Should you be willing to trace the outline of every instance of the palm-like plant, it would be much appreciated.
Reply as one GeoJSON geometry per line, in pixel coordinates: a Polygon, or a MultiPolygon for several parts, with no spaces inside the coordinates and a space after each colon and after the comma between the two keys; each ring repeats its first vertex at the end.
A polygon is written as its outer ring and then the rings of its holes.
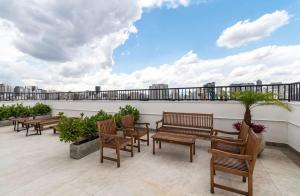
{"type": "Polygon", "coordinates": [[[281,101],[275,98],[276,96],[271,92],[263,92],[245,91],[240,91],[234,94],[235,97],[240,103],[244,105],[245,109],[244,120],[248,125],[251,125],[251,118],[252,120],[251,113],[251,109],[257,106],[270,105],[275,105],[288,110],[289,111],[291,111],[292,110],[288,103],[281,101]]]}

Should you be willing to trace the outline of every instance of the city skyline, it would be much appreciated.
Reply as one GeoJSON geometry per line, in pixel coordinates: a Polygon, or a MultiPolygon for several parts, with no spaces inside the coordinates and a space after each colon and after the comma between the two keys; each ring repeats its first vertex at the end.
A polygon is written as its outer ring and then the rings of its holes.
{"type": "Polygon", "coordinates": [[[233,83],[253,83],[260,78],[264,83],[279,82],[287,83],[298,82],[300,75],[300,39],[298,35],[300,23],[299,17],[300,1],[285,0],[262,2],[258,0],[237,3],[233,1],[209,0],[144,0],[138,1],[126,0],[98,1],[94,0],[87,3],[81,0],[76,2],[46,1],[26,1],[1,1],[0,12],[0,37],[1,41],[0,52],[0,82],[17,86],[38,86],[43,89],[50,89],[60,91],[78,91],[91,90],[98,85],[107,90],[122,89],[135,89],[146,88],[153,83],[162,83],[172,87],[201,86],[209,82],[215,81],[219,85],[229,85],[233,83]]]}

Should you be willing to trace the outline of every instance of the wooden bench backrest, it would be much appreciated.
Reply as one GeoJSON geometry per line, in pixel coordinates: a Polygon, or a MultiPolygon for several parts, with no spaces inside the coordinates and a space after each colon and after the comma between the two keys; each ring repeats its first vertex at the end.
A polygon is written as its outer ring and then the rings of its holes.
{"type": "Polygon", "coordinates": [[[163,112],[163,125],[166,126],[177,126],[181,127],[198,128],[213,129],[213,114],[190,113],[185,113],[169,112],[163,112]]]}
{"type": "Polygon", "coordinates": [[[107,119],[109,120],[99,121],[97,123],[97,127],[100,134],[113,134],[113,135],[117,134],[117,131],[115,121],[114,119],[107,119]]]}

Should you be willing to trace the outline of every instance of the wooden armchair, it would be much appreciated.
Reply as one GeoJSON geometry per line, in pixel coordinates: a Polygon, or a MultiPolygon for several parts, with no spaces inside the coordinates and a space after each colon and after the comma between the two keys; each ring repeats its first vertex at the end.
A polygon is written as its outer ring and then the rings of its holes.
{"type": "Polygon", "coordinates": [[[140,141],[147,142],[148,147],[149,145],[149,123],[140,123],[134,122],[134,117],[131,115],[125,115],[127,116],[122,116],[121,121],[122,128],[125,136],[129,136],[134,138],[134,142],[138,141],[138,144],[133,146],[138,148],[138,152],[140,152],[140,141]],[[147,139],[142,139],[143,136],[147,135],[147,139]]]}
{"type": "Polygon", "coordinates": [[[123,136],[118,135],[117,132],[116,124],[114,119],[108,119],[110,120],[101,121],[97,122],[97,127],[99,131],[100,143],[100,159],[101,163],[103,163],[103,159],[105,159],[118,162],[117,163],[117,167],[120,167],[120,150],[131,152],[131,157],[133,157],[133,137],[127,138],[123,136]],[[109,148],[116,149],[117,158],[113,158],[109,157],[103,155],[103,149],[105,148],[109,148]],[[125,148],[128,144],[131,147],[130,150],[125,148]]]}
{"type": "Polygon", "coordinates": [[[241,128],[239,132],[230,132],[218,130],[214,130],[213,132],[214,134],[211,139],[211,148],[213,149],[217,149],[222,150],[227,152],[238,153],[244,153],[245,148],[248,137],[250,127],[243,121],[242,124],[241,128]],[[218,136],[218,133],[233,135],[237,135],[238,136],[237,138],[222,136],[218,136]]]}
{"type": "Polygon", "coordinates": [[[254,130],[250,129],[245,152],[244,154],[237,154],[219,150],[217,149],[211,149],[212,156],[210,164],[211,182],[211,193],[214,193],[214,187],[215,187],[240,194],[244,195],[253,196],[253,173],[256,160],[259,149],[259,147],[261,140],[253,131],[254,130]],[[248,178],[248,192],[215,183],[214,179],[216,169],[223,172],[241,176],[243,177],[243,182],[246,182],[246,178],[248,178]]]}

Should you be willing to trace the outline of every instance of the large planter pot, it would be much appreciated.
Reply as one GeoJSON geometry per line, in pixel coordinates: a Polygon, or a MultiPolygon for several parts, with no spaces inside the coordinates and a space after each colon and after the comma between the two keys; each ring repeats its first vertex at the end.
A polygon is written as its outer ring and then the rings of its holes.
{"type": "Polygon", "coordinates": [[[84,141],[79,143],[81,144],[76,144],[74,143],[70,144],[70,157],[76,159],[80,159],[98,150],[99,150],[100,145],[99,138],[95,138],[95,139],[84,142],[84,141]]]}
{"type": "Polygon", "coordinates": [[[261,140],[261,142],[258,155],[260,157],[266,146],[266,141],[263,133],[257,133],[257,135],[261,140]]]}
{"type": "Polygon", "coordinates": [[[0,127],[8,126],[12,125],[12,121],[10,120],[1,120],[0,123],[0,127]]]}

